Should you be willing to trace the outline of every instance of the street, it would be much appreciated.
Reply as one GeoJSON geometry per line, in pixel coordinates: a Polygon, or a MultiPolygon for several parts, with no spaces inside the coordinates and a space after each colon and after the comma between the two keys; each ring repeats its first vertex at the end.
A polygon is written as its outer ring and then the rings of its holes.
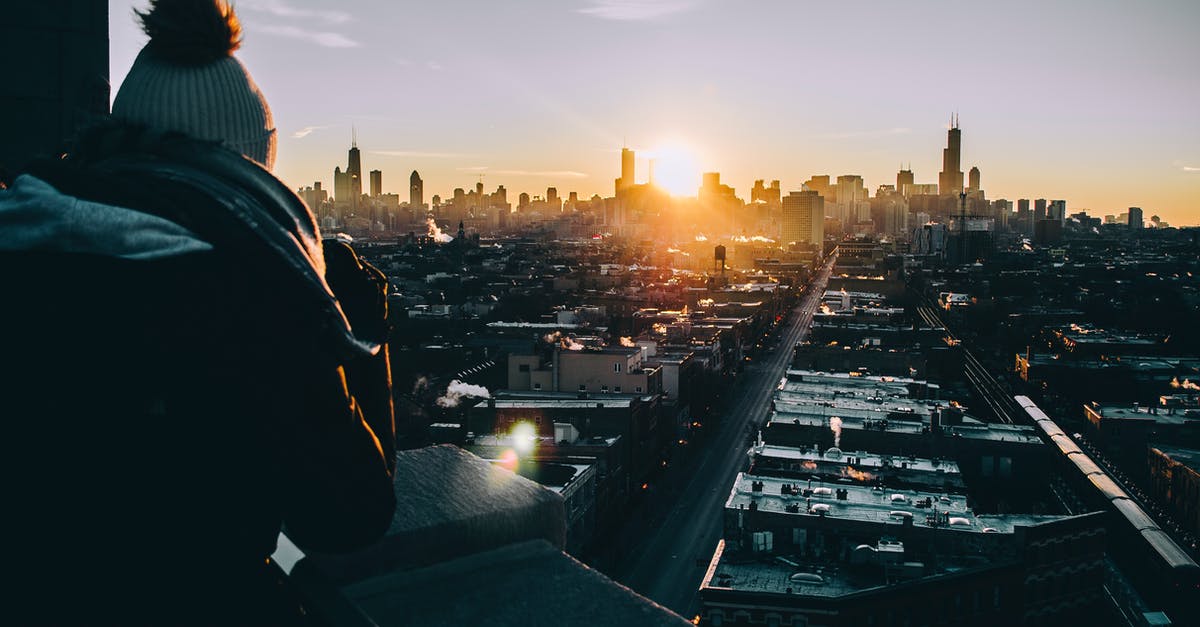
{"type": "Polygon", "coordinates": [[[732,391],[723,423],[694,463],[694,471],[678,492],[657,497],[673,499],[674,505],[661,523],[653,526],[620,569],[622,584],[687,618],[695,615],[699,606],[698,587],[722,532],[723,507],[737,473],[748,468],[747,451],[751,435],[766,418],[772,396],[792,357],[792,347],[806,337],[814,312],[819,306],[835,258],[831,256],[813,279],[812,286],[779,332],[780,341],[777,348],[750,365],[732,391]]]}

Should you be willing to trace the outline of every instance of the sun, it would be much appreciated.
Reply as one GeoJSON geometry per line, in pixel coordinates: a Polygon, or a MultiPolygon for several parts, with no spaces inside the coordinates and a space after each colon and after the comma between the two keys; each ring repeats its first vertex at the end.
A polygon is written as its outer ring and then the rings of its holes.
{"type": "Polygon", "coordinates": [[[677,140],[668,140],[659,144],[649,152],[653,180],[654,184],[675,196],[695,196],[700,185],[700,168],[694,151],[684,142],[677,140]]]}

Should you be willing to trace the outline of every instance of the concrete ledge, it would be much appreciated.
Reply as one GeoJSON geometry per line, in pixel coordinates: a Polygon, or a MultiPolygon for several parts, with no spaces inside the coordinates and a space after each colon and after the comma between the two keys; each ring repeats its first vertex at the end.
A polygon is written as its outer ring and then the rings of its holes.
{"type": "Polygon", "coordinates": [[[346,583],[402,569],[419,567],[527,540],[540,539],[554,547],[563,548],[565,540],[565,517],[563,501],[559,495],[531,481],[500,468],[452,445],[441,445],[421,449],[398,452],[394,478],[397,506],[391,526],[382,541],[358,552],[342,555],[308,555],[326,576],[337,582],[346,583]]]}
{"type": "Polygon", "coordinates": [[[460,558],[425,568],[379,576],[343,587],[342,591],[356,607],[378,625],[460,626],[465,625],[516,626],[623,625],[685,626],[691,624],[668,610],[642,597],[568,556],[545,540],[534,540],[460,558]]]}

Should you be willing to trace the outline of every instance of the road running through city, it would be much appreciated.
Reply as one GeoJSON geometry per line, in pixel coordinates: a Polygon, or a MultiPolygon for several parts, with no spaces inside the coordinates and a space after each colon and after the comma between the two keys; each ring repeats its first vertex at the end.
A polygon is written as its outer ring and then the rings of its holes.
{"type": "Polygon", "coordinates": [[[690,478],[679,493],[658,496],[675,500],[675,504],[662,523],[651,528],[644,539],[630,554],[620,580],[635,591],[688,618],[695,615],[699,606],[698,587],[722,532],[723,508],[736,475],[748,467],[747,451],[750,434],[758,429],[767,416],[773,394],[791,361],[794,346],[806,337],[830,276],[835,256],[831,255],[812,280],[810,289],[789,316],[777,348],[749,367],[733,390],[719,431],[707,442],[690,478]]]}

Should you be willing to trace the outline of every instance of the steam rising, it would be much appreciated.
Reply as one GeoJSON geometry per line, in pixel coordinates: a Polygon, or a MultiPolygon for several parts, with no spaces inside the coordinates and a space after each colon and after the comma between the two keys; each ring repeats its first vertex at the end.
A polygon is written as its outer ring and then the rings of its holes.
{"type": "Polygon", "coordinates": [[[840,418],[835,416],[830,418],[830,428],[834,435],[834,447],[840,448],[840,440],[842,433],[842,421],[840,418]]]}
{"type": "Polygon", "coordinates": [[[427,235],[437,243],[442,244],[451,242],[454,238],[442,231],[433,218],[427,218],[426,222],[427,226],[427,235]]]}
{"type": "Polygon", "coordinates": [[[637,344],[633,341],[631,337],[627,336],[622,336],[619,341],[621,346],[626,347],[637,347],[637,344]]]}
{"type": "Polygon", "coordinates": [[[464,398],[491,398],[489,390],[482,386],[465,383],[459,380],[455,379],[448,385],[446,393],[437,399],[436,404],[441,407],[448,408],[457,407],[464,398]]]}

